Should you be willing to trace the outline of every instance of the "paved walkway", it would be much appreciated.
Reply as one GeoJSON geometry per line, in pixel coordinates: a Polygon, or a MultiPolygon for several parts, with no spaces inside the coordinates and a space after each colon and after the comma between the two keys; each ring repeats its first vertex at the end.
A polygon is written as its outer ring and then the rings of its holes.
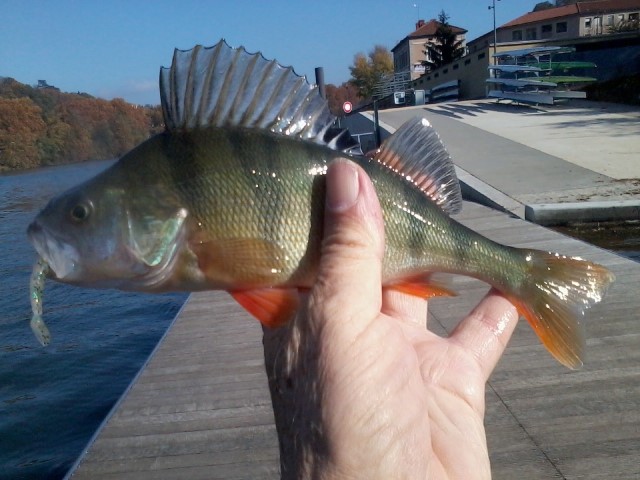
{"type": "Polygon", "coordinates": [[[503,104],[488,99],[386,110],[380,112],[381,125],[395,129],[414,115],[426,116],[439,133],[457,165],[462,169],[461,180],[465,181],[465,173],[471,175],[476,182],[475,190],[485,194],[496,203],[521,216],[525,205],[587,202],[600,208],[609,204],[596,202],[625,201],[640,206],[640,109],[604,103],[582,103],[543,108],[503,104]]]}

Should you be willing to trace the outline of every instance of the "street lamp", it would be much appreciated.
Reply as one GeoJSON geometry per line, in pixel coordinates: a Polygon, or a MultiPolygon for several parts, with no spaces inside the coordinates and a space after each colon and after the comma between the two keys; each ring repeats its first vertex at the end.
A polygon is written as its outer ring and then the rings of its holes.
{"type": "Polygon", "coordinates": [[[488,9],[493,10],[493,31],[494,37],[493,50],[494,56],[497,52],[496,51],[497,38],[496,21],[496,0],[492,0],[492,6],[488,6],[488,9]]]}

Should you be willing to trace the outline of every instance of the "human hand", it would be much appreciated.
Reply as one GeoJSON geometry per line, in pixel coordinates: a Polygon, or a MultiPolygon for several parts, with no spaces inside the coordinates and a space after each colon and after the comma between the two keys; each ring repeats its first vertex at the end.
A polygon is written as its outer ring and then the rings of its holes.
{"type": "Polygon", "coordinates": [[[496,292],[491,291],[469,315],[461,321],[447,339],[426,330],[427,301],[381,288],[381,261],[384,249],[383,221],[374,188],[364,171],[351,162],[340,160],[330,166],[327,175],[327,195],[325,213],[325,230],[318,278],[296,320],[281,329],[265,332],[265,355],[280,442],[282,478],[452,479],[491,478],[490,468],[483,422],[485,385],[516,325],[518,316],[514,307],[496,292]]]}

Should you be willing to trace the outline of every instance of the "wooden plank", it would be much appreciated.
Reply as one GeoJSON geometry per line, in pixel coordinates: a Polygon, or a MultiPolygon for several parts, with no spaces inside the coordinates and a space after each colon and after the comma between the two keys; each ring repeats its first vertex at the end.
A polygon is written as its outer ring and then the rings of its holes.
{"type": "MultiPolygon", "coordinates": [[[[490,236],[496,240],[514,245],[561,251],[605,264],[616,274],[617,279],[604,303],[593,308],[586,318],[587,339],[587,360],[583,370],[571,372],[556,364],[547,353],[524,322],[519,325],[503,357],[490,380],[487,392],[487,412],[486,425],[494,479],[528,478],[569,478],[592,479],[617,478],[640,478],[640,377],[637,372],[640,361],[639,299],[636,292],[640,274],[640,265],[611,253],[517,219],[510,219],[504,222],[509,228],[495,228],[499,222],[499,214],[468,203],[458,220],[478,230],[489,229],[490,236]],[[483,209],[488,218],[482,222],[483,209]],[[495,415],[504,415],[498,421],[495,415]]],[[[462,315],[471,309],[480,296],[478,291],[469,296],[465,290],[454,306],[442,301],[430,303],[430,314],[450,332],[462,315]]]]}
{"type": "Polygon", "coordinates": [[[158,348],[126,396],[121,402],[73,475],[74,479],[118,479],[279,478],[279,452],[271,404],[262,357],[261,328],[224,292],[208,292],[192,295],[158,348]]]}
{"type": "MultiPolygon", "coordinates": [[[[600,262],[611,268],[618,278],[604,304],[595,307],[585,321],[588,335],[587,363],[581,371],[570,372],[553,360],[524,321],[520,323],[487,388],[486,428],[494,479],[525,479],[572,478],[591,479],[640,477],[640,379],[640,333],[638,317],[640,298],[636,293],[640,272],[640,265],[585,243],[468,202],[458,220],[502,243],[564,252],[600,262]]],[[[278,446],[264,366],[260,327],[223,292],[193,294],[151,359],[100,433],[73,475],[73,479],[210,479],[279,478],[278,446]]],[[[460,297],[435,299],[429,305],[428,327],[439,334],[446,334],[489,290],[483,282],[463,277],[451,277],[452,288],[460,293],[460,297]]]]}

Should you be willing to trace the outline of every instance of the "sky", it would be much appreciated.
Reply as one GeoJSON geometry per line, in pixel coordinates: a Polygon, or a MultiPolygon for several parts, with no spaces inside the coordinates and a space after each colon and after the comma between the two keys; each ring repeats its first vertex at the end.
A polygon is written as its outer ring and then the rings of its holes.
{"type": "Polygon", "coordinates": [[[293,67],[298,74],[306,75],[313,84],[315,67],[324,67],[325,83],[341,84],[350,78],[349,69],[357,52],[369,53],[378,43],[390,49],[415,29],[416,20],[436,18],[442,9],[450,16],[449,23],[467,29],[467,41],[493,30],[493,11],[488,8],[495,1],[497,26],[532,10],[538,0],[269,0],[146,0],[2,0],[2,27],[0,31],[0,77],[10,77],[32,86],[42,79],[66,92],[83,92],[106,99],[119,97],[136,104],[159,104],[158,75],[160,66],[170,66],[174,48],[189,49],[198,43],[209,47],[223,38],[233,47],[243,46],[250,52],[261,51],[265,57],[293,67]]]}

